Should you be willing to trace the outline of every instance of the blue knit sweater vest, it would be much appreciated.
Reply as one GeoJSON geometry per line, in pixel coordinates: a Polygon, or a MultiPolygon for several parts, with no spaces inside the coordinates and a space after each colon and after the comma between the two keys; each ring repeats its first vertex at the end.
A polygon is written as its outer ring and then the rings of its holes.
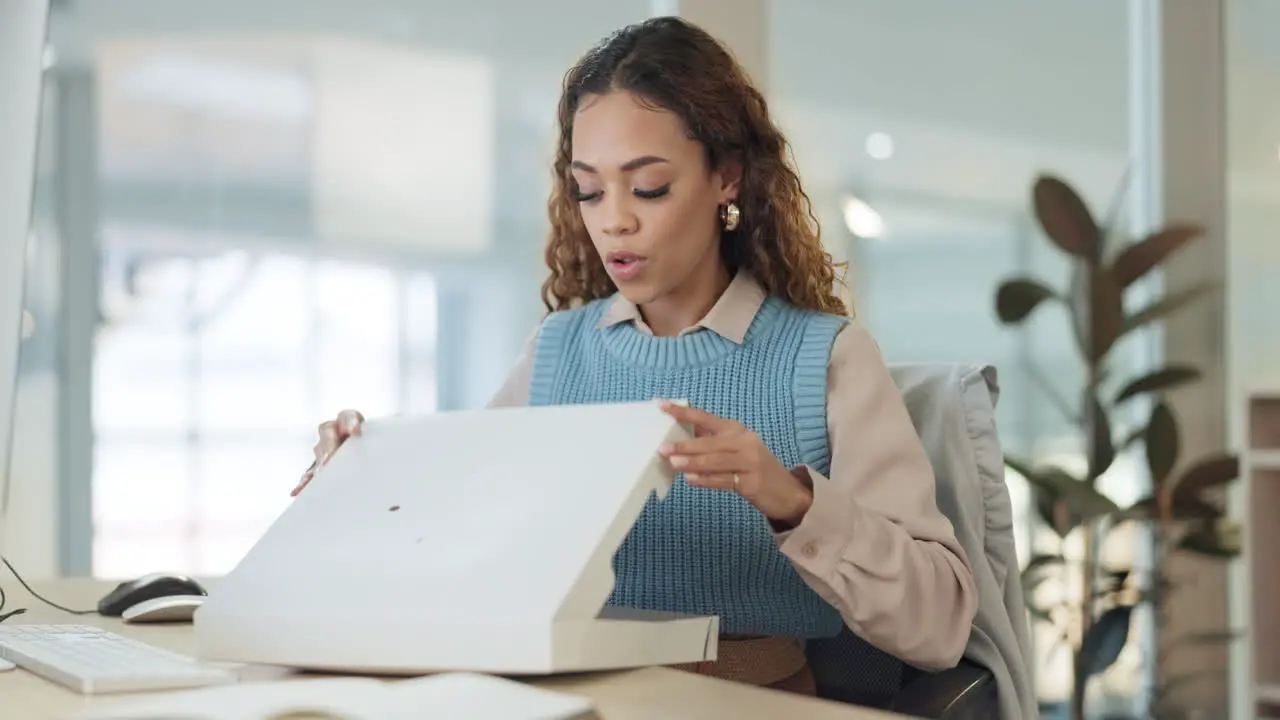
{"type": "MultiPolygon", "coordinates": [[[[655,337],[639,331],[630,322],[599,329],[598,324],[611,300],[600,300],[577,309],[554,313],[544,321],[536,344],[530,405],[629,402],[659,398],[686,399],[695,407],[737,421],[756,432],[787,468],[807,464],[825,474],[829,465],[826,414],[827,370],[832,343],[844,319],[799,309],[772,297],[761,306],[741,346],[707,329],[677,337],[655,337]]],[[[816,638],[836,635],[843,623],[837,611],[809,588],[779,549],[765,517],[741,497],[727,491],[691,487],[680,476],[664,501],[650,500],[614,557],[616,584],[608,604],[636,608],[718,616],[724,633],[816,638]]]]}

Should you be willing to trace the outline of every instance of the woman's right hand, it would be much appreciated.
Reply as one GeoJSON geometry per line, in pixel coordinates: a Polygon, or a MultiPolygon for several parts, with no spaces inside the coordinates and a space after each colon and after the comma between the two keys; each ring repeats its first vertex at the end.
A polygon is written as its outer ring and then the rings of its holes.
{"type": "Polygon", "coordinates": [[[332,454],[351,436],[358,435],[365,420],[362,414],[354,410],[342,410],[334,420],[327,421],[319,425],[319,438],[313,449],[314,459],[312,464],[304,473],[298,484],[291,492],[291,496],[297,496],[311,481],[320,467],[327,463],[332,454]]]}

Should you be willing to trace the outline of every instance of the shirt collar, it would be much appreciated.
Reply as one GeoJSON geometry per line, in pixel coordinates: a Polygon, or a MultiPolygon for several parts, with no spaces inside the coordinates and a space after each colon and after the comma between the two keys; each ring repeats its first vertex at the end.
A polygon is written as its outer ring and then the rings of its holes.
{"type": "MultiPolygon", "coordinates": [[[[759,284],[747,271],[738,271],[728,287],[704,318],[694,325],[681,331],[681,336],[702,330],[710,330],[737,344],[742,344],[754,318],[768,296],[759,284]]],[[[619,294],[615,294],[606,311],[598,323],[596,328],[605,328],[629,322],[643,333],[652,335],[652,331],[644,321],[638,307],[619,294]]]]}

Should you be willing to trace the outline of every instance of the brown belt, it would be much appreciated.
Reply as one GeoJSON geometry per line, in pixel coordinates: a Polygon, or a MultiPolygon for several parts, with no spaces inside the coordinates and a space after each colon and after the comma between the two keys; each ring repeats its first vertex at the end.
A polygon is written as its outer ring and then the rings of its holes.
{"type": "Polygon", "coordinates": [[[717,660],[683,664],[672,666],[678,669],[728,680],[760,686],[771,686],[793,677],[807,669],[807,660],[800,642],[792,637],[722,638],[718,642],[717,660]]]}

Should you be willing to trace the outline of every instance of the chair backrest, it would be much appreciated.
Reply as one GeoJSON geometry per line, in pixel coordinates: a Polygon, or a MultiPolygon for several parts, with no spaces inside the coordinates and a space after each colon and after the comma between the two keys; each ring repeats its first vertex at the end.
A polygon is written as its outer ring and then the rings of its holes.
{"type": "Polygon", "coordinates": [[[995,423],[995,408],[999,398],[998,376],[994,366],[931,364],[897,364],[890,368],[935,472],[938,508],[947,516],[972,563],[984,560],[992,565],[1002,586],[1012,570],[1016,582],[1018,570],[1013,529],[1012,505],[1006,484],[1004,458],[995,423]]]}
{"type": "MultiPolygon", "coordinates": [[[[982,602],[975,625],[995,615],[995,624],[1003,628],[1009,623],[1025,628],[1026,618],[1021,594],[1013,531],[1012,508],[1005,481],[1003,457],[993,414],[998,397],[997,375],[994,367],[945,364],[895,364],[889,367],[936,473],[938,508],[950,519],[978,577],[982,602]]],[[[876,706],[894,695],[917,672],[873,648],[846,629],[838,637],[809,643],[808,654],[822,696],[876,706]]],[[[993,660],[1010,664],[1015,672],[1025,672],[1028,650],[1026,632],[996,630],[1000,641],[989,644],[985,628],[971,636],[970,650],[981,640],[980,655],[1001,655],[993,660]]],[[[994,658],[969,658],[986,665],[994,658]]]]}

